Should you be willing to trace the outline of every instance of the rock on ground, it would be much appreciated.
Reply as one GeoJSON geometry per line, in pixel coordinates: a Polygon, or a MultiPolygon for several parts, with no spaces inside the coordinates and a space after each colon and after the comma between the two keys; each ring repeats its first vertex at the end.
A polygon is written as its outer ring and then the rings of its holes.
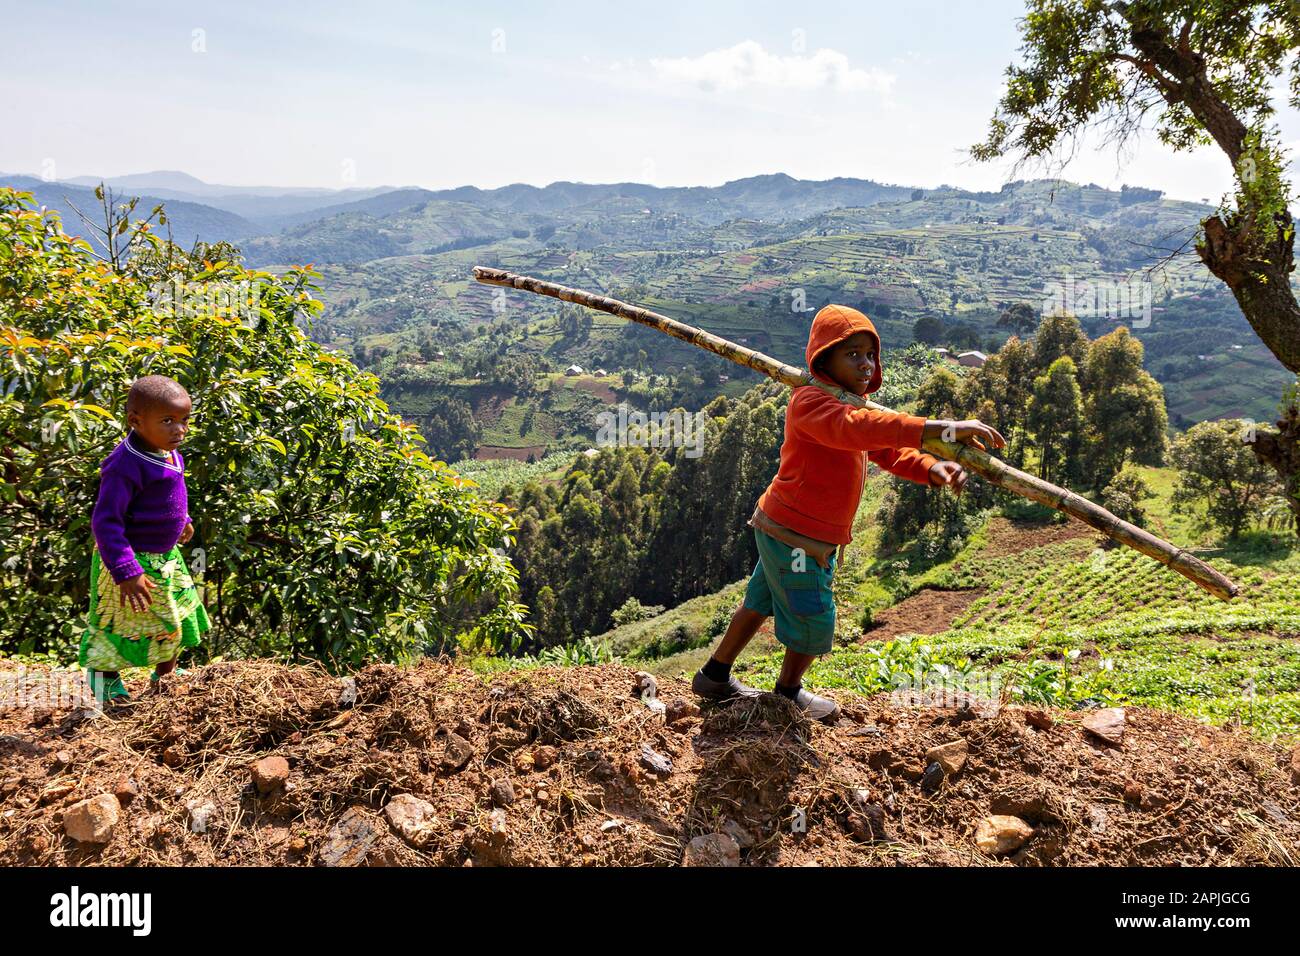
{"type": "Polygon", "coordinates": [[[961,739],[930,748],[925,754],[925,760],[927,765],[933,762],[938,762],[946,774],[953,775],[959,773],[966,762],[969,750],[968,741],[961,739]]]}
{"type": "Polygon", "coordinates": [[[516,799],[516,794],[511,781],[507,778],[502,778],[492,782],[489,791],[489,797],[494,806],[499,808],[512,805],[516,799]]]}
{"type": "Polygon", "coordinates": [[[362,863],[378,834],[368,814],[357,807],[351,807],[344,814],[330,831],[319,853],[322,865],[332,867],[356,866],[362,863]]]}
{"type": "Polygon", "coordinates": [[[120,817],[120,805],[118,799],[112,794],[105,793],[78,802],[65,810],[63,816],[64,831],[67,835],[80,843],[101,844],[108,842],[120,817]]]}
{"type": "Polygon", "coordinates": [[[217,811],[217,805],[209,798],[195,798],[187,801],[187,806],[191,831],[195,833],[205,833],[212,821],[217,811]]]}
{"type": "Polygon", "coordinates": [[[641,766],[651,773],[663,776],[671,775],[673,768],[673,764],[670,758],[657,752],[648,744],[642,744],[639,759],[641,766]]]}
{"type": "Polygon", "coordinates": [[[976,830],[975,841],[978,848],[987,855],[999,855],[1013,852],[1021,847],[1034,831],[1030,825],[1018,817],[1007,815],[993,815],[981,820],[976,830]]]}
{"type": "Polygon", "coordinates": [[[473,744],[456,733],[449,733],[446,740],[445,751],[441,763],[444,768],[451,771],[456,771],[465,767],[475,752],[473,744]]]}
{"type": "Polygon", "coordinates": [[[1085,730],[1104,741],[1118,747],[1122,742],[1126,724],[1124,708],[1104,708],[1087,714],[1082,722],[1085,730]]]}
{"type": "Polygon", "coordinates": [[[432,804],[411,794],[400,794],[393,797],[385,808],[385,815],[395,831],[414,846],[421,847],[427,844],[433,833],[436,820],[436,810],[432,804]]]}
{"type": "Polygon", "coordinates": [[[290,772],[289,764],[283,756],[273,755],[257,761],[252,768],[252,777],[258,793],[262,795],[267,795],[283,787],[287,780],[290,772]]]}
{"type": "Polygon", "coordinates": [[[690,841],[685,850],[683,865],[691,867],[737,867],[740,863],[740,847],[732,836],[722,833],[710,833],[695,837],[690,841]]]}

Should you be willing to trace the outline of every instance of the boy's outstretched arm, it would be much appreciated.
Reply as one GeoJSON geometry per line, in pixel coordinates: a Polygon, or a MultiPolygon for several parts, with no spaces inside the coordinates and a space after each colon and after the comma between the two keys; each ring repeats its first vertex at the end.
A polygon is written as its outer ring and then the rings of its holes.
{"type": "MultiPolygon", "coordinates": [[[[938,420],[928,421],[922,433],[927,437],[938,437],[945,441],[965,443],[982,450],[1004,447],[1006,441],[997,430],[975,419],[958,421],[938,420]]],[[[962,465],[954,461],[934,459],[926,474],[926,481],[931,485],[950,487],[956,495],[960,496],[969,477],[962,465]]]]}
{"type": "Polygon", "coordinates": [[[867,452],[868,460],[887,472],[915,483],[928,485],[932,483],[930,476],[932,467],[940,461],[936,457],[916,449],[875,449],[867,452]]]}
{"type": "Polygon", "coordinates": [[[982,449],[1003,447],[1006,441],[995,429],[975,419],[954,421],[929,419],[899,412],[851,406],[816,388],[800,388],[795,394],[787,411],[787,420],[793,430],[805,437],[830,447],[847,450],[919,449],[926,438],[936,437],[972,445],[982,449]]]}
{"type": "Polygon", "coordinates": [[[927,422],[925,418],[892,411],[851,406],[816,388],[797,389],[787,410],[787,421],[792,431],[803,437],[829,447],[845,450],[919,449],[924,437],[923,432],[927,422]]]}

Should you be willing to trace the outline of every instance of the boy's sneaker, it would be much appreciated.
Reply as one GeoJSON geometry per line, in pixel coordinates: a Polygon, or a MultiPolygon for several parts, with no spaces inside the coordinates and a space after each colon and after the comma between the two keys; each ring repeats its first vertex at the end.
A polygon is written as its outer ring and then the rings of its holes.
{"type": "Polygon", "coordinates": [[[760,692],[743,684],[733,675],[729,675],[727,681],[717,681],[706,676],[701,669],[695,673],[692,682],[692,691],[698,696],[711,701],[723,702],[743,697],[750,697],[757,696],[760,692]]]}
{"type": "Polygon", "coordinates": [[[805,689],[801,688],[793,702],[812,719],[824,722],[831,723],[838,719],[841,712],[840,706],[832,699],[814,694],[805,689]]]}

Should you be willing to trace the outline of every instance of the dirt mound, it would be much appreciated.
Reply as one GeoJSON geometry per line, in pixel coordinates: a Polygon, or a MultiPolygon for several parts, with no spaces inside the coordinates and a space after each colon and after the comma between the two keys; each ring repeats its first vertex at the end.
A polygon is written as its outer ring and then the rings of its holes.
{"type": "Polygon", "coordinates": [[[928,706],[844,697],[845,717],[835,726],[812,724],[787,701],[770,694],[697,713],[685,682],[661,679],[658,690],[666,715],[641,700],[633,671],[623,666],[522,671],[487,679],[445,661],[426,661],[410,670],[375,664],[344,680],[317,669],[255,662],[216,664],[170,680],[167,694],[142,697],[122,713],[10,707],[0,715],[0,865],[132,864],[211,865],[672,865],[682,862],[738,862],[751,865],[907,864],[1118,865],[1295,864],[1300,861],[1300,791],[1286,751],[1232,731],[1157,712],[1128,709],[1119,745],[1107,744],[1081,726],[1091,712],[1036,712],[1013,708],[928,706]],[[990,815],[1016,816],[1033,831],[1020,848],[989,856],[976,846],[976,832],[990,815]],[[90,832],[97,818],[81,802],[91,798],[99,809],[118,800],[122,813],[106,843],[76,842],[64,827],[90,832]]]}
{"type": "Polygon", "coordinates": [[[876,612],[871,627],[867,628],[862,637],[862,641],[886,641],[904,633],[917,634],[939,634],[951,628],[955,619],[971,604],[984,594],[984,589],[953,590],[925,588],[887,608],[876,612]]]}

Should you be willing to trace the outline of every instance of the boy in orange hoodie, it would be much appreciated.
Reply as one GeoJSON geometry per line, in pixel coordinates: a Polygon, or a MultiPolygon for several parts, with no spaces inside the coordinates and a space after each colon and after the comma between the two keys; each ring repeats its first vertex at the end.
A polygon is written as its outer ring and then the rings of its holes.
{"type": "MultiPolygon", "coordinates": [[[[813,661],[833,648],[835,610],[831,582],[844,545],[851,541],[851,526],[859,503],[869,460],[891,473],[920,484],[950,487],[959,495],[968,475],[958,463],[940,460],[919,449],[925,438],[940,436],[982,448],[1004,446],[1005,440],[996,430],[978,420],[948,421],[851,406],[814,385],[794,388],[788,404],[778,472],[760,498],[751,521],[760,554],[741,605],[710,660],[695,674],[692,687],[699,696],[718,701],[758,694],[731,674],[731,666],[767,616],[775,616],[775,636],[787,649],[774,691],[791,699],[814,719],[832,721],[840,714],[836,702],[803,689],[801,677],[813,661]]],[[[881,384],[880,340],[872,322],[856,309],[830,304],[815,314],[805,356],[814,378],[860,396],[877,390],[881,384]]]]}

